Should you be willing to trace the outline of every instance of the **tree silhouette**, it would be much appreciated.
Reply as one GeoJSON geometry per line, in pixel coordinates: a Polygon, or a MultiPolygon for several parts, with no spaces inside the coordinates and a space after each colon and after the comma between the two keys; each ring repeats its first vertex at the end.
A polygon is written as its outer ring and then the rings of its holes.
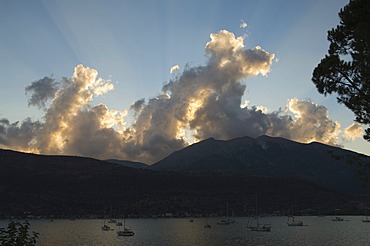
{"type": "Polygon", "coordinates": [[[6,229],[0,229],[0,245],[7,246],[31,246],[36,245],[36,241],[38,237],[39,233],[37,233],[33,231],[31,236],[30,232],[29,234],[30,225],[28,221],[26,221],[22,223],[11,221],[6,229]]]}
{"type": "MultiPolygon", "coordinates": [[[[343,104],[355,113],[355,121],[364,125],[370,124],[370,0],[351,0],[347,5],[339,11],[340,23],[337,27],[328,31],[328,40],[330,43],[328,53],[315,68],[313,72],[312,80],[319,92],[324,95],[336,93],[338,103],[343,104]]],[[[368,127],[365,131],[364,139],[370,142],[370,128],[368,127]]]]}

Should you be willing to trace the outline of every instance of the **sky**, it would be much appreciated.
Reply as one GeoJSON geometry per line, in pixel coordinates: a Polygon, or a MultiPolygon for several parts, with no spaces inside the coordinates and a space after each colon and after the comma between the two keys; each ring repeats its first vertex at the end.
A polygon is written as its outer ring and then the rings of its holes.
{"type": "Polygon", "coordinates": [[[354,114],[344,106],[337,104],[335,95],[325,97],[318,93],[311,79],[313,70],[328,51],[327,31],[339,24],[338,12],[349,1],[335,0],[267,0],[253,1],[245,0],[205,1],[191,0],[185,1],[77,0],[33,0],[2,0],[0,4],[0,148],[11,149],[35,153],[87,156],[100,159],[124,159],[151,164],[184,147],[210,137],[225,140],[237,137],[267,135],[286,138],[303,143],[315,141],[370,155],[369,143],[362,139],[363,127],[354,123],[354,114]]]}

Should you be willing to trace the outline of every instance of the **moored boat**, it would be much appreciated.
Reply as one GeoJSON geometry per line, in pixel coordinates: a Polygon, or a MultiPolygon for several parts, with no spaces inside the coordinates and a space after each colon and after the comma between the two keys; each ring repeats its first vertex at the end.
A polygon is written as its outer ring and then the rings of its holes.
{"type": "Polygon", "coordinates": [[[112,229],[107,225],[105,224],[100,228],[104,231],[109,231],[112,229]]]}
{"type": "Polygon", "coordinates": [[[134,236],[135,234],[131,229],[125,228],[122,230],[117,231],[118,236],[134,236]]]}
{"type": "Polygon", "coordinates": [[[362,219],[362,222],[369,223],[370,223],[370,218],[368,216],[364,216],[362,219]]]}
{"type": "Polygon", "coordinates": [[[337,216],[333,218],[332,217],[332,221],[339,222],[341,222],[345,220],[341,217],[337,216]]]}
{"type": "Polygon", "coordinates": [[[123,230],[117,230],[117,235],[119,236],[123,236],[127,237],[130,236],[134,236],[135,234],[131,229],[127,228],[126,227],[125,219],[123,219],[123,230]]]}
{"type": "Polygon", "coordinates": [[[289,218],[288,216],[288,220],[287,225],[290,226],[303,226],[303,221],[298,220],[297,222],[294,218],[294,216],[290,216],[289,218]]]}
{"type": "Polygon", "coordinates": [[[291,215],[289,216],[288,217],[287,225],[290,226],[303,226],[303,221],[299,220],[297,221],[295,220],[293,208],[293,203],[291,206],[291,215]]]}
{"type": "Polygon", "coordinates": [[[368,208],[366,211],[366,215],[362,217],[362,222],[369,223],[370,221],[370,217],[369,219],[368,214],[367,210],[368,212],[368,208]]]}
{"type": "Polygon", "coordinates": [[[226,218],[224,218],[217,222],[218,225],[229,225],[235,223],[235,220],[234,220],[230,218],[229,217],[228,212],[229,214],[228,209],[229,211],[228,201],[227,203],[226,218]]]}
{"type": "Polygon", "coordinates": [[[224,218],[217,222],[218,225],[229,225],[235,223],[235,220],[234,220],[230,218],[224,218]]]}
{"type": "Polygon", "coordinates": [[[271,230],[271,223],[260,223],[259,220],[258,207],[257,194],[256,196],[256,214],[254,218],[253,218],[251,223],[249,223],[249,229],[253,231],[266,232],[272,231],[271,230]],[[255,220],[255,224],[254,223],[255,220]],[[252,225],[253,223],[254,225],[252,225]]]}

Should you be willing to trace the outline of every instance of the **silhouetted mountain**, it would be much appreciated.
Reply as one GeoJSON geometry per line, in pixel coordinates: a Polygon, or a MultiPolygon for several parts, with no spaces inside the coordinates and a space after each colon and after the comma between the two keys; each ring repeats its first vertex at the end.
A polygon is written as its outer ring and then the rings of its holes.
{"type": "Polygon", "coordinates": [[[136,162],[125,160],[110,159],[106,160],[103,161],[107,162],[117,164],[127,167],[136,168],[148,169],[149,167],[149,165],[140,162],[136,162]]]}
{"type": "Polygon", "coordinates": [[[127,167],[89,158],[65,156],[50,156],[29,154],[6,150],[0,150],[0,217],[17,216],[25,216],[30,214],[63,217],[74,215],[88,216],[92,214],[109,216],[110,212],[117,216],[127,215],[148,216],[155,214],[171,213],[175,215],[204,214],[211,214],[224,215],[226,211],[226,202],[228,202],[230,211],[237,215],[245,215],[253,212],[255,194],[258,194],[261,213],[288,213],[293,200],[296,213],[315,213],[320,206],[321,212],[330,213],[334,212],[334,207],[339,208],[342,213],[353,213],[364,210],[359,209],[357,200],[352,197],[338,193],[318,185],[292,177],[258,177],[239,173],[217,172],[166,172],[127,167]]]}
{"type": "Polygon", "coordinates": [[[198,170],[207,171],[218,171],[241,172],[251,175],[266,176],[296,177],[322,185],[340,192],[350,193],[365,193],[363,181],[359,174],[365,175],[367,171],[364,165],[370,166],[370,157],[339,148],[318,143],[303,144],[282,138],[278,138],[262,136],[255,139],[248,137],[238,138],[226,141],[218,140],[211,138],[197,143],[175,152],[162,160],[152,165],[151,169],[155,170],[170,171],[194,171],[198,170]]]}

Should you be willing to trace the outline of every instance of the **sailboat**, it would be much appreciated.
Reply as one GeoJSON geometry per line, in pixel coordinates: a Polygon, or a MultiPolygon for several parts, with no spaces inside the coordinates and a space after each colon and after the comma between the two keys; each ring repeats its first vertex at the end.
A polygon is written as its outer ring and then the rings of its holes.
{"type": "Polygon", "coordinates": [[[290,226],[303,226],[303,221],[296,221],[294,218],[294,216],[289,216],[288,219],[287,225],[290,226]]]}
{"type": "Polygon", "coordinates": [[[296,221],[294,217],[293,208],[293,204],[291,210],[292,211],[291,216],[288,216],[288,220],[287,225],[290,226],[303,226],[303,221],[296,221]]]}
{"type": "MultiPolygon", "coordinates": [[[[104,231],[112,231],[115,229],[113,229],[109,226],[106,224],[105,215],[104,218],[103,226],[101,226],[101,229],[104,231]]],[[[109,219],[108,222],[109,223],[111,223],[109,219]]],[[[104,208],[104,213],[105,211],[105,206],[104,208]]],[[[112,211],[112,206],[111,209],[112,211]]]]}
{"type": "Polygon", "coordinates": [[[108,223],[116,223],[117,222],[116,219],[112,219],[112,218],[108,220],[108,223]]]}
{"type": "Polygon", "coordinates": [[[333,218],[332,217],[332,221],[339,222],[341,222],[345,220],[341,217],[337,216],[333,218]]]}
{"type": "Polygon", "coordinates": [[[211,226],[208,222],[208,215],[206,218],[206,223],[204,227],[205,228],[211,228],[211,226]]]}
{"type": "Polygon", "coordinates": [[[258,217],[259,217],[258,212],[258,207],[257,194],[256,197],[256,214],[253,220],[251,221],[255,220],[257,224],[253,225],[250,222],[249,228],[253,231],[269,232],[271,229],[271,223],[260,223],[258,217]]]}
{"type": "Polygon", "coordinates": [[[108,221],[107,222],[111,224],[114,224],[112,223],[116,224],[117,220],[116,222],[116,219],[114,219],[112,213],[113,215],[112,210],[113,212],[112,207],[112,205],[110,205],[110,209],[109,216],[110,216],[108,221]]]}
{"type": "Polygon", "coordinates": [[[229,225],[235,223],[235,220],[234,220],[230,218],[229,219],[228,212],[228,201],[227,203],[227,213],[226,218],[224,218],[217,222],[218,225],[229,225]]]}
{"type": "Polygon", "coordinates": [[[125,217],[123,220],[123,228],[124,226],[123,230],[118,230],[117,233],[118,236],[134,236],[135,234],[131,229],[127,228],[126,229],[125,222],[125,217]]]}
{"type": "Polygon", "coordinates": [[[206,228],[211,228],[211,225],[207,224],[203,227],[206,228]]]}
{"type": "MultiPolygon", "coordinates": [[[[343,222],[344,221],[343,217],[337,216],[334,217],[333,219],[332,217],[332,221],[337,222],[343,222]]],[[[337,209],[335,209],[335,214],[336,216],[336,213],[337,209]]]]}
{"type": "Polygon", "coordinates": [[[363,222],[367,223],[370,222],[370,218],[366,215],[362,218],[362,222],[363,222]]]}
{"type": "Polygon", "coordinates": [[[370,218],[368,216],[367,211],[366,209],[366,214],[365,215],[362,219],[362,222],[369,223],[370,222],[370,218]]]}
{"type": "Polygon", "coordinates": [[[105,223],[105,219],[102,227],[101,225],[101,229],[104,231],[109,231],[114,230],[112,229],[107,225],[105,223]]]}

